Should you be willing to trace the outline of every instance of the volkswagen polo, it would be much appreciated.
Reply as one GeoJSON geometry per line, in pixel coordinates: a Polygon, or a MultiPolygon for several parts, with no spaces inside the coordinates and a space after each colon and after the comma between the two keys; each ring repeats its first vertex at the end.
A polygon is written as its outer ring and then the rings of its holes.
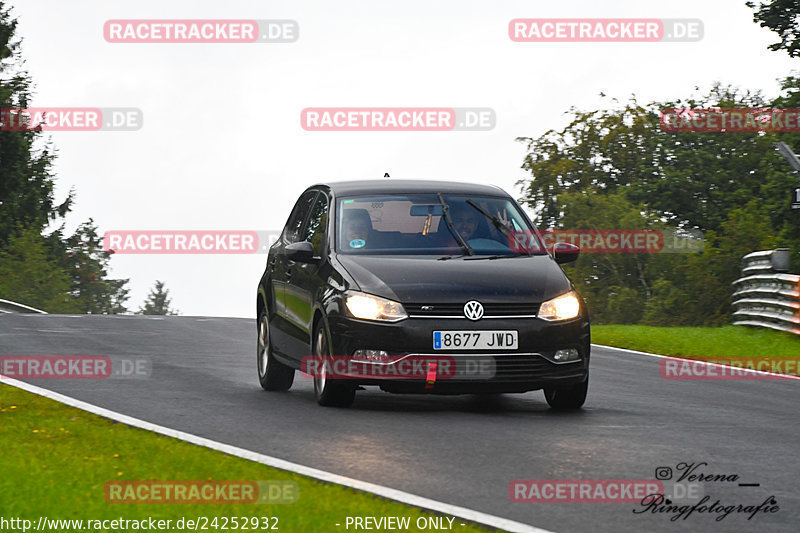
{"type": "Polygon", "coordinates": [[[587,307],[559,265],[576,259],[580,249],[568,243],[557,243],[549,251],[524,211],[507,193],[495,186],[452,182],[387,180],[349,181],[314,185],[300,195],[278,240],[271,246],[257,292],[257,366],[259,383],[270,392],[290,389],[297,371],[312,380],[316,399],[324,406],[350,406],[357,391],[371,385],[393,393],[455,394],[520,393],[542,389],[551,408],[580,408],[585,401],[589,378],[590,326],[587,307]]]}

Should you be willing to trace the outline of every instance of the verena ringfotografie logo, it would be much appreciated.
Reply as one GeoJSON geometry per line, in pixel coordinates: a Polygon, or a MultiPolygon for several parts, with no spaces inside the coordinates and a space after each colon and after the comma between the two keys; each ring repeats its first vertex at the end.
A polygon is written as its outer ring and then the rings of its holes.
{"type": "Polygon", "coordinates": [[[660,364],[660,374],[663,379],[673,380],[783,380],[800,379],[800,358],[745,358],[735,359],[713,358],[694,359],[670,358],[662,358],[660,364]]]}
{"type": "Polygon", "coordinates": [[[508,28],[509,37],[516,42],[670,42],[694,42],[702,39],[704,30],[703,22],[699,19],[625,19],[603,18],[567,18],[563,19],[551,18],[525,19],[511,19],[508,28]]]}
{"type": "MultiPolygon", "coordinates": [[[[590,253],[685,253],[703,251],[703,234],[698,231],[686,231],[646,229],[547,229],[539,231],[545,248],[550,249],[556,242],[565,242],[579,247],[581,252],[590,253]]],[[[511,232],[508,239],[511,250],[539,252],[537,241],[529,230],[511,232]]]]}
{"type": "Polygon", "coordinates": [[[103,249],[108,252],[123,254],[243,254],[268,253],[269,247],[280,237],[281,231],[222,230],[116,230],[107,232],[103,239],[103,249]]]}
{"type": "Polygon", "coordinates": [[[669,108],[660,111],[659,123],[662,130],[669,132],[800,132],[800,109],[790,108],[669,108]]]}
{"type": "Polygon", "coordinates": [[[371,108],[332,108],[304,108],[301,113],[301,127],[307,131],[485,131],[492,130],[496,123],[496,114],[492,108],[454,108],[446,107],[424,108],[379,107],[371,108]]]}
{"type": "Polygon", "coordinates": [[[157,20],[109,20],[104,24],[103,33],[106,41],[112,43],[288,43],[296,41],[299,36],[299,24],[293,20],[253,20],[249,19],[235,20],[212,19],[206,20],[173,20],[159,19],[157,20]]]}
{"type": "Polygon", "coordinates": [[[509,485],[509,497],[512,502],[529,503],[599,503],[640,502],[649,495],[664,494],[664,488],[661,481],[649,479],[634,480],[628,479],[529,479],[527,480],[514,480],[509,485]]]}
{"type": "MultiPolygon", "coordinates": [[[[756,489],[762,485],[751,479],[741,483],[739,474],[728,472],[707,472],[708,462],[682,461],[673,466],[660,466],[655,469],[656,479],[668,486],[671,490],[646,496],[633,511],[634,514],[660,515],[666,517],[672,522],[688,519],[692,516],[709,515],[717,522],[721,522],[731,515],[740,516],[749,521],[762,515],[775,513],[781,510],[775,493],[769,496],[748,494],[749,490],[756,489]],[[726,489],[724,499],[713,496],[719,489],[734,488],[745,489],[732,500],[730,491],[726,489]],[[679,504],[681,500],[692,504],[679,504]]],[[[750,527],[754,530],[759,528],[750,527]]]]}
{"type": "Polygon", "coordinates": [[[296,482],[285,481],[156,481],[108,481],[103,488],[106,502],[112,504],[282,504],[295,503],[299,496],[299,488],[296,482]]]}
{"type": "Polygon", "coordinates": [[[135,131],[141,129],[143,125],[143,114],[141,110],[136,108],[106,108],[84,107],[54,107],[44,108],[0,108],[0,131],[135,131]]]}
{"type": "Polygon", "coordinates": [[[147,378],[152,375],[152,361],[146,357],[114,357],[95,355],[9,355],[0,357],[0,377],[7,379],[97,379],[120,378],[126,379],[147,378]]]}

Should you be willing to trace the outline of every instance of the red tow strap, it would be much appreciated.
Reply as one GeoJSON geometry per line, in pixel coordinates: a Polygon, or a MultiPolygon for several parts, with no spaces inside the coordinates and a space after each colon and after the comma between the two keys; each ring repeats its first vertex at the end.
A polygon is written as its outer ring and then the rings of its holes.
{"type": "Polygon", "coordinates": [[[433,388],[436,380],[437,362],[428,362],[427,373],[426,389],[433,388]]]}

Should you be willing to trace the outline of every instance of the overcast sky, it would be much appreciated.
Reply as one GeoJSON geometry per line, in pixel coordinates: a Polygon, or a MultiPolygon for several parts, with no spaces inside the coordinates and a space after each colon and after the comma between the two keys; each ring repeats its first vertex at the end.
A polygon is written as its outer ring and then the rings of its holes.
{"type": "MultiPolygon", "coordinates": [[[[624,101],[634,93],[641,102],[686,97],[719,81],[776,95],[779,78],[800,67],[800,61],[765,48],[778,37],[755,24],[743,0],[603,1],[484,0],[322,1],[213,1],[9,0],[18,21],[27,67],[37,86],[32,106],[134,107],[143,110],[144,126],[135,132],[50,132],[58,153],[55,169],[59,199],[74,187],[77,201],[67,223],[69,229],[92,216],[102,230],[280,230],[301,190],[324,180],[379,178],[387,171],[395,178],[456,180],[496,184],[519,198],[518,180],[527,176],[520,168],[525,151],[515,137],[536,136],[565,124],[564,112],[572,106],[589,111],[602,105],[601,92],[624,101]],[[291,19],[299,22],[300,39],[289,44],[112,44],[103,39],[103,24],[110,19],[291,19]],[[516,43],[507,36],[511,18],[554,18],[697,18],[704,22],[704,39],[689,43],[516,43]],[[489,107],[496,111],[497,125],[492,131],[410,132],[307,132],[299,124],[303,107],[489,107]]],[[[131,279],[129,309],[137,310],[156,279],[164,281],[180,314],[253,317],[256,285],[265,265],[265,255],[115,255],[112,276],[131,279]]]]}

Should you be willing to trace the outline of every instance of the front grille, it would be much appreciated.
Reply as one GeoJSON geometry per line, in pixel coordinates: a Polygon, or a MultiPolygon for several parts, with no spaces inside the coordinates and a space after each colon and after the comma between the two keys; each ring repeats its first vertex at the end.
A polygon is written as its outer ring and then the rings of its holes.
{"type": "Polygon", "coordinates": [[[573,376],[583,371],[583,366],[580,362],[556,364],[549,361],[539,355],[526,354],[521,355],[494,357],[496,366],[494,380],[507,382],[520,381],[533,381],[544,378],[561,378],[573,376]]]}
{"type": "MultiPolygon", "coordinates": [[[[464,303],[453,304],[451,303],[443,304],[403,304],[404,307],[408,314],[415,317],[441,317],[464,318],[464,303]]],[[[538,313],[539,303],[482,303],[484,310],[484,318],[499,317],[528,316],[534,316],[538,313]]]]}
{"type": "MultiPolygon", "coordinates": [[[[567,378],[576,376],[583,372],[583,365],[581,361],[577,361],[570,363],[552,363],[540,355],[536,354],[521,354],[519,355],[491,356],[494,362],[494,374],[488,381],[500,381],[506,383],[526,383],[543,379],[567,378]]],[[[490,356],[460,356],[455,359],[457,369],[468,368],[472,358],[472,368],[477,368],[481,360],[485,360],[490,356]]],[[[479,377],[473,381],[480,381],[479,377]]],[[[466,378],[470,381],[474,380],[466,378]]]]}

